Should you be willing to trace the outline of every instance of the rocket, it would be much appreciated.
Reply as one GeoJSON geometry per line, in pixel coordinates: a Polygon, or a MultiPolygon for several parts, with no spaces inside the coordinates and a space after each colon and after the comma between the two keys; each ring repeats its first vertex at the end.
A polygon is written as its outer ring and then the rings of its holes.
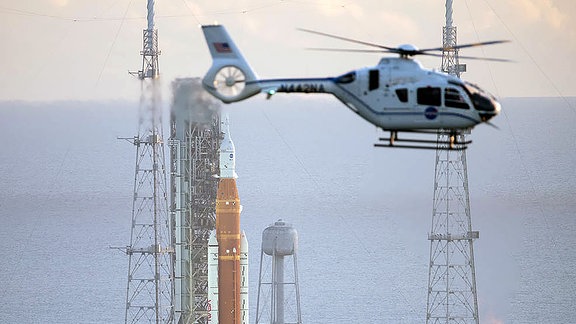
{"type": "Polygon", "coordinates": [[[208,244],[208,314],[210,323],[227,324],[248,324],[248,244],[245,234],[240,228],[240,214],[242,209],[236,184],[237,175],[235,171],[235,148],[230,136],[228,118],[222,122],[222,128],[224,135],[219,151],[219,165],[220,169],[216,203],[216,227],[210,236],[208,244]]]}

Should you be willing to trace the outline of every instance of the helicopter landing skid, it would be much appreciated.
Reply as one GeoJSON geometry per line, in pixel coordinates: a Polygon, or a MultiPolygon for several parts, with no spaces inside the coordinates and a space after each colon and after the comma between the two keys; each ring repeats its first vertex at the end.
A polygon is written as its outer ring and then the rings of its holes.
{"type": "MultiPolygon", "coordinates": [[[[375,143],[373,147],[396,148],[421,149],[436,150],[455,150],[457,151],[466,150],[468,146],[473,141],[469,140],[462,142],[458,141],[457,133],[449,133],[449,141],[444,141],[414,138],[406,138],[400,139],[398,136],[399,131],[390,131],[390,138],[379,138],[380,141],[389,142],[387,143],[375,143]],[[422,144],[420,145],[413,145],[397,144],[397,142],[412,143],[422,144]]],[[[435,132],[417,131],[404,131],[406,132],[436,135],[439,134],[435,132]]]]}

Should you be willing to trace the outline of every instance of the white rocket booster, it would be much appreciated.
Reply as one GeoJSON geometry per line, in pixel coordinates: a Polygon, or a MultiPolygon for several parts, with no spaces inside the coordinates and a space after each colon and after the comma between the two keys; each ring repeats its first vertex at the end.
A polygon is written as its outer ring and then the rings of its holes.
{"type": "Polygon", "coordinates": [[[218,243],[216,238],[216,234],[215,230],[211,231],[208,243],[208,305],[207,310],[209,313],[208,318],[208,322],[218,324],[218,243]]]}
{"type": "MultiPolygon", "coordinates": [[[[208,311],[209,313],[208,322],[218,324],[218,244],[215,231],[211,231],[208,246],[208,311]]],[[[241,276],[241,288],[240,292],[241,296],[241,324],[249,324],[249,285],[248,281],[249,276],[248,251],[248,242],[244,231],[242,231],[241,240],[240,258],[241,276]]]]}
{"type": "Polygon", "coordinates": [[[242,231],[241,238],[240,260],[241,274],[241,283],[240,287],[241,301],[241,324],[249,324],[249,288],[248,279],[249,281],[248,271],[249,267],[248,262],[248,242],[244,231],[242,231]]]}

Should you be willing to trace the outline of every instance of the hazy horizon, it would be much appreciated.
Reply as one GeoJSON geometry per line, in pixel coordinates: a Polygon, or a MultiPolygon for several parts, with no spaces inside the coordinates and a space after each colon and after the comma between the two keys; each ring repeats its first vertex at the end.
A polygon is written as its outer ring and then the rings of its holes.
{"type": "MultiPolygon", "coordinates": [[[[236,146],[238,185],[243,211],[241,224],[248,237],[250,249],[250,310],[254,320],[261,231],[279,218],[293,224],[299,233],[299,278],[304,322],[318,323],[381,322],[406,323],[422,322],[425,317],[429,250],[427,235],[430,229],[435,152],[376,148],[372,145],[381,133],[336,101],[306,100],[304,96],[275,96],[271,101],[255,100],[222,107],[230,115],[232,137],[236,146]]],[[[0,137],[9,144],[0,153],[0,178],[5,188],[0,196],[0,246],[7,252],[0,260],[2,288],[0,295],[0,322],[55,323],[123,323],[128,257],[108,248],[129,243],[135,152],[133,145],[116,137],[132,136],[137,130],[137,105],[88,103],[14,104],[0,102],[0,137]]],[[[467,156],[473,229],[480,231],[480,238],[474,244],[481,324],[516,323],[567,323],[576,317],[575,235],[576,159],[576,112],[563,99],[506,100],[503,112],[493,120],[500,130],[480,125],[473,130],[467,156]]]]}
{"type": "MultiPolygon", "coordinates": [[[[176,2],[155,1],[155,26],[159,32],[160,73],[167,80],[206,73],[211,62],[199,24],[224,24],[256,73],[263,78],[337,76],[354,69],[376,65],[382,55],[349,53],[324,53],[305,50],[311,47],[346,48],[364,48],[353,44],[299,32],[296,28],[306,28],[388,46],[410,43],[420,48],[440,47],[442,40],[442,28],[445,24],[444,1],[430,0],[381,1],[363,0],[354,2],[326,0],[310,2],[278,0],[244,0],[233,3],[200,0],[176,2]]],[[[22,2],[0,0],[0,41],[6,49],[0,62],[5,77],[0,80],[0,100],[33,98],[37,100],[68,99],[116,99],[139,98],[139,82],[126,72],[141,69],[142,31],[146,26],[146,2],[106,0],[99,1],[33,0],[22,2]]],[[[454,1],[453,21],[457,28],[459,44],[493,40],[510,40],[511,43],[460,50],[460,55],[504,58],[513,62],[503,63],[460,59],[468,66],[463,78],[478,84],[499,97],[538,96],[575,96],[576,21],[570,15],[576,12],[576,2],[571,0],[525,0],[521,1],[454,1]]],[[[440,58],[418,57],[424,66],[431,69],[441,67],[440,58]]],[[[170,84],[166,82],[163,93],[168,94],[170,84]]]]}

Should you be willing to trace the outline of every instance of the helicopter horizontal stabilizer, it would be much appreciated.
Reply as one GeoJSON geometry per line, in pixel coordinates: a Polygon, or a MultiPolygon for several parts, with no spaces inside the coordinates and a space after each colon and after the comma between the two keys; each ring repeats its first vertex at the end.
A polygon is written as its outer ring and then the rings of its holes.
{"type": "Polygon", "coordinates": [[[226,30],[223,25],[204,25],[202,28],[213,62],[211,67],[204,77],[202,82],[205,89],[210,93],[225,103],[229,103],[243,100],[260,92],[260,88],[257,83],[251,83],[251,81],[256,81],[257,77],[238,49],[226,30]]]}

